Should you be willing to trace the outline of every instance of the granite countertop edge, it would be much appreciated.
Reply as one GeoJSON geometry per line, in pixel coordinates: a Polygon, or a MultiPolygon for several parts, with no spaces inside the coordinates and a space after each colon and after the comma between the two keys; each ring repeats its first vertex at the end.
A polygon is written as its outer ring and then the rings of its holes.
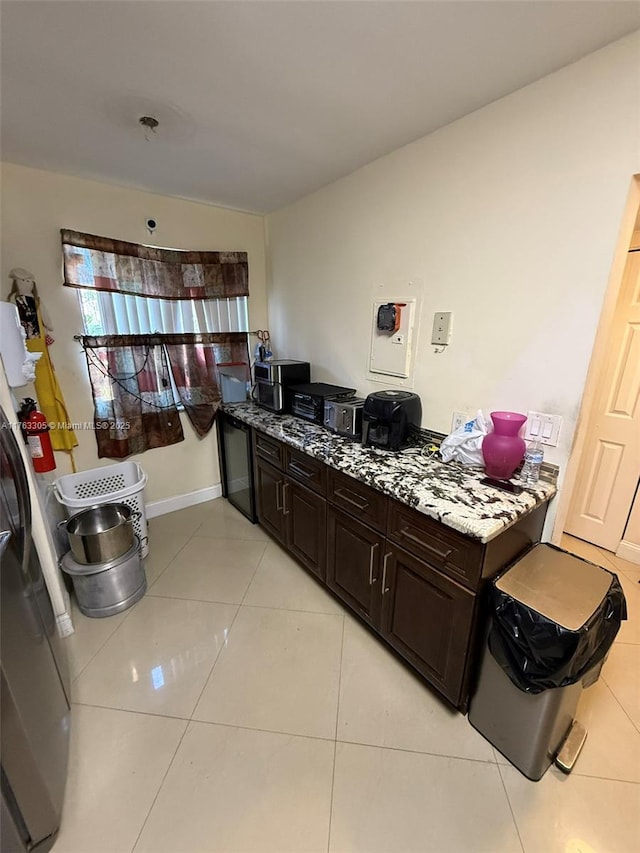
{"type": "Polygon", "coordinates": [[[321,426],[290,415],[275,414],[252,403],[225,403],[221,409],[243,422],[405,504],[448,527],[483,543],[487,543],[556,494],[557,489],[554,483],[540,481],[534,486],[525,486],[519,496],[480,483],[486,474],[482,469],[466,467],[454,462],[444,463],[438,458],[427,458],[416,448],[395,453],[361,445],[358,441],[334,433],[321,426]]]}

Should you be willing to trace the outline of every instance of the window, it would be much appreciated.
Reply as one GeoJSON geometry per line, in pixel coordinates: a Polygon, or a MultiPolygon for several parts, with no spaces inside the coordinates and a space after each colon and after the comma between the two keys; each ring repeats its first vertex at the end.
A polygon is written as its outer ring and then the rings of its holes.
{"type": "MultiPolygon", "coordinates": [[[[141,297],[113,292],[78,289],[78,293],[85,334],[91,336],[162,333],[235,332],[248,332],[248,297],[240,297],[212,300],[170,300],[141,297]]],[[[176,406],[180,412],[184,410],[171,370],[169,376],[176,406]]]]}
{"type": "Polygon", "coordinates": [[[78,290],[85,334],[89,336],[163,333],[232,332],[248,332],[248,296],[210,300],[170,300],[136,296],[122,293],[84,289],[78,290]]]}

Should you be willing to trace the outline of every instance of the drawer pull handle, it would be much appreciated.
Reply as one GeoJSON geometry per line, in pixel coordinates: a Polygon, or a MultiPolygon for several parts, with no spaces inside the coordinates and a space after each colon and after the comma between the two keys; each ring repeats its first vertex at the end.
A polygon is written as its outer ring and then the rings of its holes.
{"type": "Polygon", "coordinates": [[[364,510],[369,507],[369,502],[365,500],[364,502],[359,501],[349,496],[355,493],[353,493],[341,488],[335,489],[335,495],[340,497],[346,502],[354,506],[360,510],[364,510]]]}
{"type": "Polygon", "coordinates": [[[309,479],[314,476],[314,472],[307,469],[302,466],[294,461],[291,461],[289,465],[289,470],[295,473],[304,478],[309,479]]]}
{"type": "Polygon", "coordinates": [[[431,553],[441,561],[445,562],[454,550],[450,548],[445,551],[441,551],[435,548],[420,538],[410,533],[407,527],[403,527],[400,532],[405,538],[431,553]]]}
{"type": "Polygon", "coordinates": [[[266,458],[277,459],[279,460],[279,452],[277,448],[273,448],[272,446],[261,443],[257,445],[257,451],[266,458]]]}
{"type": "Polygon", "coordinates": [[[387,565],[388,561],[391,556],[391,552],[387,552],[384,557],[383,566],[382,589],[382,595],[390,591],[386,584],[386,579],[387,565]]]}
{"type": "Polygon", "coordinates": [[[376,542],[371,549],[370,555],[369,578],[369,585],[372,586],[374,582],[377,582],[377,578],[373,578],[373,571],[374,561],[376,550],[380,545],[376,542]]]}
{"type": "Polygon", "coordinates": [[[280,513],[283,509],[282,501],[280,495],[280,489],[282,485],[282,481],[276,481],[276,508],[280,513]]]}
{"type": "Polygon", "coordinates": [[[283,504],[283,515],[288,515],[290,511],[287,507],[287,496],[289,485],[286,481],[283,486],[282,492],[283,504]]]}

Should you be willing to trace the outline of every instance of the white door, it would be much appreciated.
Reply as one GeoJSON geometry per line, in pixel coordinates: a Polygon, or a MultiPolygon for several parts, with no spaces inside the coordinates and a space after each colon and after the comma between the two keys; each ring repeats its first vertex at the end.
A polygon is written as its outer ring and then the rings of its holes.
{"type": "Polygon", "coordinates": [[[621,540],[640,475],[640,251],[631,251],[628,255],[597,396],[593,407],[581,462],[565,527],[566,532],[615,552],[621,540]]]}

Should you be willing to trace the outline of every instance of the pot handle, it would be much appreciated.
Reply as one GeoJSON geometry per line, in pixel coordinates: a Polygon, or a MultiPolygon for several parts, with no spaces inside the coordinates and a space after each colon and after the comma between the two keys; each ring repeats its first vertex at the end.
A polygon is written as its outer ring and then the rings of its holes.
{"type": "Polygon", "coordinates": [[[70,519],[63,519],[57,523],[57,529],[61,529],[62,528],[66,529],[67,524],[69,520],[70,519]]]}
{"type": "Polygon", "coordinates": [[[142,512],[137,510],[133,510],[131,514],[131,520],[139,520],[142,516],[142,512]]]}

